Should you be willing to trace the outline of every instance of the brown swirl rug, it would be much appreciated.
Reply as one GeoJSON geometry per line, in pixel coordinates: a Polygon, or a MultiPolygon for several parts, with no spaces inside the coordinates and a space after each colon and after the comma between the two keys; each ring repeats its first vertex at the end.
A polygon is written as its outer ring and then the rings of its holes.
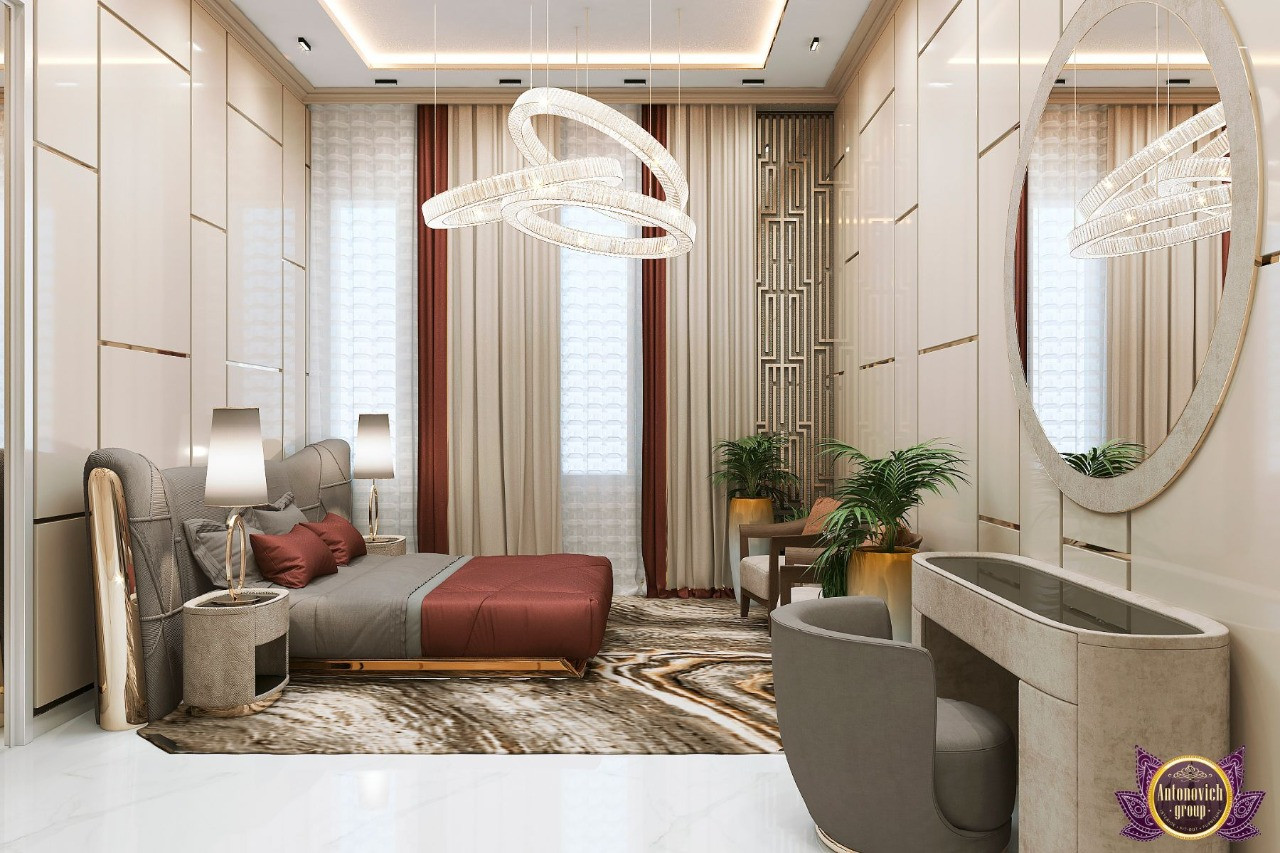
{"type": "Polygon", "coordinates": [[[604,646],[583,679],[381,679],[302,676],[294,678],[282,699],[258,715],[233,719],[193,716],[183,707],[138,732],[161,749],[174,753],[291,754],[409,753],[414,754],[606,754],[773,753],[781,750],[774,707],[770,648],[764,615],[758,608],[747,621],[740,618],[733,600],[656,600],[627,597],[614,599],[604,646]]]}

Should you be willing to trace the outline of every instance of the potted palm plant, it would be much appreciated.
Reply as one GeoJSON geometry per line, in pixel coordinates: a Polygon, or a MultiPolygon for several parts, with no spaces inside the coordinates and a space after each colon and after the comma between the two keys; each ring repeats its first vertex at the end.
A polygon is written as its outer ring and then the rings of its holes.
{"type": "Polygon", "coordinates": [[[742,524],[772,523],[776,513],[783,511],[792,501],[792,491],[799,481],[786,467],[782,452],[787,444],[787,436],[777,432],[762,432],[737,439],[720,441],[715,446],[719,467],[712,474],[713,484],[725,486],[729,501],[726,546],[735,595],[740,596],[739,564],[741,559],[739,529],[742,524]]]}
{"type": "Polygon", "coordinates": [[[954,446],[935,439],[894,451],[881,458],[871,458],[854,447],[840,442],[826,442],[824,452],[853,466],[853,472],[838,484],[833,495],[841,504],[827,517],[822,538],[824,549],[814,566],[826,597],[845,595],[877,595],[889,604],[896,639],[910,638],[911,556],[917,550],[901,543],[920,540],[909,536],[906,515],[922,503],[926,494],[941,494],[944,488],[958,489],[960,484],[969,482],[963,470],[965,460],[954,446]]]}

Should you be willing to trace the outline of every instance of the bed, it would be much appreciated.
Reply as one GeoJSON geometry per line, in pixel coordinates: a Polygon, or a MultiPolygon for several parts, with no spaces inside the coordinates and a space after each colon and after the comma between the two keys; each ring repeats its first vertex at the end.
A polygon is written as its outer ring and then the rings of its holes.
{"type": "MultiPolygon", "coordinates": [[[[399,556],[366,555],[290,593],[289,638],[292,671],[377,676],[512,675],[582,676],[602,644],[612,596],[612,569],[607,558],[568,554],[527,557],[410,554],[399,556]]],[[[182,604],[213,588],[192,557],[182,529],[186,519],[225,520],[225,509],[203,505],[205,468],[192,466],[161,470],[142,455],[120,449],[100,449],[89,456],[85,471],[96,577],[111,572],[111,560],[121,560],[120,573],[135,590],[147,717],[156,720],[179,705],[182,689],[182,604]]],[[[332,439],[311,444],[281,461],[267,463],[268,495],[273,500],[290,491],[305,516],[314,522],[330,511],[351,519],[350,447],[344,441],[332,439]]]]}

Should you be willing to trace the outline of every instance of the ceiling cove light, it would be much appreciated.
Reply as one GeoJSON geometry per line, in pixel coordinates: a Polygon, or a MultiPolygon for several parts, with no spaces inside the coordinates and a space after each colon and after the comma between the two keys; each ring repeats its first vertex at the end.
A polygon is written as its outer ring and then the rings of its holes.
{"type": "Polygon", "coordinates": [[[1080,200],[1078,208],[1084,221],[1070,232],[1069,243],[1073,258],[1113,257],[1153,251],[1219,234],[1231,230],[1231,166],[1224,108],[1220,102],[1169,130],[1107,175],[1080,200]],[[1199,149],[1183,155],[1199,142],[1199,149]]]}
{"type": "Polygon", "coordinates": [[[697,226],[684,210],[690,192],[683,170],[666,149],[640,125],[599,101],[565,89],[545,87],[532,89],[519,96],[508,117],[508,129],[518,150],[533,166],[466,184],[431,198],[422,205],[424,221],[432,228],[465,227],[503,219],[523,233],[551,243],[591,253],[622,257],[661,258],[683,255],[692,248],[697,226]],[[579,158],[557,161],[538,137],[532,120],[542,114],[574,120],[600,131],[628,149],[646,165],[664,190],[665,201],[617,187],[623,173],[619,162],[611,158],[579,158]],[[619,237],[570,228],[542,217],[544,213],[562,205],[595,209],[619,220],[662,229],[667,233],[657,237],[619,237]]]}

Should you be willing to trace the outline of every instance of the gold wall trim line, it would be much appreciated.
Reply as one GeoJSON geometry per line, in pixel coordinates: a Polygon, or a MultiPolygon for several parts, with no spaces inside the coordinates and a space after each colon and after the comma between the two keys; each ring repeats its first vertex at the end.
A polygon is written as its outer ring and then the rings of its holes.
{"type": "Polygon", "coordinates": [[[226,234],[227,230],[224,226],[220,226],[206,219],[194,214],[191,214],[191,219],[195,221],[206,225],[226,234]]]}
{"type": "Polygon", "coordinates": [[[978,515],[978,521],[1016,531],[1020,531],[1020,524],[984,515],[978,515]]]}
{"type": "Polygon", "coordinates": [[[855,252],[845,259],[844,263],[847,265],[849,263],[853,260],[859,256],[859,252],[855,251],[855,252]]]}
{"type": "Polygon", "coordinates": [[[1090,544],[1079,540],[1063,537],[1062,544],[1111,558],[1124,561],[1132,561],[1132,555],[1128,553],[1115,551],[1102,546],[1090,544]]]}
{"type": "Polygon", "coordinates": [[[66,153],[54,147],[39,141],[34,142],[36,148],[57,156],[74,164],[89,170],[97,175],[98,170],[97,168],[66,153]]]}
{"type": "Polygon", "coordinates": [[[938,35],[945,27],[951,18],[955,13],[961,4],[959,0],[953,0],[953,4],[937,28],[930,33],[928,38],[920,48],[917,53],[917,60],[929,48],[938,35]]]}
{"type": "MultiPolygon", "coordinates": [[[[122,17],[105,4],[99,3],[97,8],[108,13],[133,33],[174,64],[184,73],[191,77],[190,61],[185,65],[161,47],[127,20],[122,17]]],[[[188,37],[188,46],[191,41],[188,37]]]]}
{"type": "Polygon", "coordinates": [[[306,272],[306,267],[302,264],[298,262],[288,258],[281,259],[286,263],[294,267],[303,272],[306,272]]]}
{"type": "Polygon", "coordinates": [[[848,152],[847,151],[839,153],[841,154],[835,161],[823,179],[824,182],[830,182],[832,179],[836,171],[846,158],[848,152]]]}
{"type": "Polygon", "coordinates": [[[896,358],[891,357],[880,360],[859,366],[859,370],[866,370],[877,366],[881,366],[894,363],[896,358]]]}
{"type": "Polygon", "coordinates": [[[83,511],[42,517],[33,518],[33,524],[42,524],[51,523],[75,519],[84,517],[86,513],[83,511]]]}
{"type": "Polygon", "coordinates": [[[284,373],[283,368],[269,366],[231,360],[228,360],[224,363],[228,366],[257,370],[267,372],[273,372],[284,373]]]}
{"type": "Polygon", "coordinates": [[[972,335],[967,337],[960,339],[936,345],[919,350],[917,354],[922,355],[957,346],[977,341],[978,335],[972,335]]]}
{"type": "Polygon", "coordinates": [[[899,224],[918,210],[918,203],[911,206],[908,210],[895,219],[895,224],[899,224]]]}
{"type": "Polygon", "coordinates": [[[103,346],[144,352],[166,356],[184,358],[190,358],[190,354],[181,352],[119,342],[106,340],[100,340],[99,344],[103,346]]]}
{"type": "Polygon", "coordinates": [[[1280,251],[1275,251],[1263,255],[1255,260],[1255,265],[1258,267],[1264,267],[1275,263],[1280,262],[1280,251]]]}
{"type": "Polygon", "coordinates": [[[858,136],[861,136],[889,102],[896,92],[896,84],[889,91],[858,130],[858,136]]]}
{"type": "Polygon", "coordinates": [[[243,118],[278,145],[283,148],[283,142],[270,132],[230,102],[227,102],[227,108],[233,111],[238,115],[243,118]]]}
{"type": "Polygon", "coordinates": [[[978,155],[980,159],[1010,137],[1013,134],[1018,131],[1020,127],[1020,123],[1016,123],[1004,132],[996,139],[980,151],[978,155]]]}

